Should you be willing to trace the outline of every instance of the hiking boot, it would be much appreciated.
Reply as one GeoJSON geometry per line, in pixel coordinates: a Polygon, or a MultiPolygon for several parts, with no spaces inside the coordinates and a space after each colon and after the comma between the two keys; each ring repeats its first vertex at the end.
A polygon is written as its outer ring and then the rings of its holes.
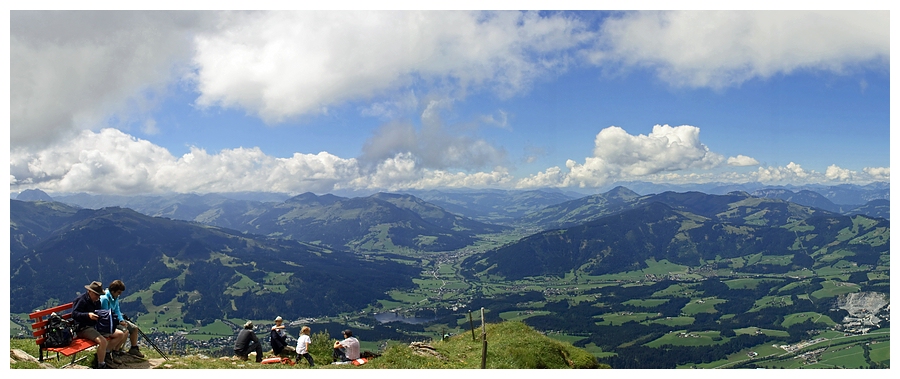
{"type": "Polygon", "coordinates": [[[97,369],[112,369],[112,367],[105,363],[105,362],[101,364],[100,364],[95,368],[97,369]]]}
{"type": "Polygon", "coordinates": [[[131,355],[136,357],[143,358],[145,357],[141,352],[138,346],[132,346],[128,351],[127,353],[131,355]]]}
{"type": "Polygon", "coordinates": [[[106,355],[106,361],[109,361],[116,364],[122,364],[122,361],[118,358],[111,352],[107,352],[106,355]]]}

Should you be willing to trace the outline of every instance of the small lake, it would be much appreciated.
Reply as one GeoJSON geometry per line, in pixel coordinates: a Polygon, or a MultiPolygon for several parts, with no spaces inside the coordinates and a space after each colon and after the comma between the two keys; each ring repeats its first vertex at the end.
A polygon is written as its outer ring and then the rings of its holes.
{"type": "Polygon", "coordinates": [[[433,317],[429,318],[415,317],[408,317],[402,314],[388,312],[390,313],[378,313],[374,314],[375,319],[380,323],[384,323],[395,322],[397,321],[409,324],[420,324],[430,322],[437,319],[433,317]]]}

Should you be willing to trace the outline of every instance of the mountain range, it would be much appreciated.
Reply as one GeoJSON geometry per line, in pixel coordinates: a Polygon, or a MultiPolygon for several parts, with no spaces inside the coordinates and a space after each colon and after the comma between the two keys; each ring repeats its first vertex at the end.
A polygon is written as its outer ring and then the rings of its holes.
{"type": "MultiPolygon", "coordinates": [[[[328,194],[319,196],[312,193],[305,193],[280,201],[237,200],[220,194],[186,194],[126,197],[119,196],[78,194],[55,199],[75,206],[89,208],[117,206],[131,209],[150,216],[198,222],[203,224],[233,229],[242,232],[316,243],[338,249],[357,251],[393,249],[397,248],[419,251],[441,251],[458,249],[474,242],[476,235],[504,232],[510,227],[485,223],[445,211],[441,208],[410,195],[381,193],[359,198],[346,198],[328,194]]],[[[25,198],[50,198],[33,192],[25,193],[25,198]]]]}
{"type": "Polygon", "coordinates": [[[850,184],[829,185],[825,184],[785,185],[769,185],[751,182],[747,183],[690,183],[686,184],[654,183],[635,181],[614,183],[600,192],[604,192],[615,187],[626,187],[638,193],[645,195],[666,192],[701,192],[710,194],[721,195],[733,192],[744,192],[753,193],[757,191],[780,190],[786,190],[792,192],[811,191],[819,194],[835,204],[850,207],[862,205],[874,200],[890,200],[890,182],[875,182],[864,185],[850,184]]]}
{"type": "MultiPolygon", "coordinates": [[[[515,226],[521,218],[550,206],[591,196],[602,195],[618,188],[625,188],[641,196],[669,192],[699,192],[716,195],[723,195],[733,192],[746,192],[756,197],[775,198],[843,214],[860,213],[870,201],[890,201],[890,184],[885,182],[877,182],[866,185],[836,185],[768,186],[758,183],[729,184],[725,183],[690,184],[658,184],[642,182],[623,182],[598,193],[590,194],[554,189],[524,190],[473,189],[421,190],[406,190],[403,194],[411,195],[451,213],[487,223],[515,226]]],[[[269,207],[292,198],[289,194],[256,192],[250,193],[193,194],[127,195],[56,194],[52,198],[37,188],[13,195],[14,199],[26,201],[55,201],[79,207],[96,209],[113,206],[129,208],[148,215],[203,222],[205,217],[216,215],[217,226],[233,227],[238,225],[229,225],[230,218],[253,209],[269,207]]],[[[331,194],[341,199],[362,198],[369,197],[378,193],[367,193],[361,196],[343,197],[331,194]]],[[[888,218],[886,213],[870,216],[888,218]]]]}
{"type": "MultiPolygon", "coordinates": [[[[180,306],[185,320],[203,322],[236,314],[268,316],[277,303],[303,304],[304,314],[330,314],[361,309],[386,297],[389,290],[412,288],[430,254],[464,249],[494,235],[525,235],[521,239],[468,256],[459,266],[469,279],[488,277],[512,279],[546,275],[559,276],[572,272],[596,275],[643,269],[649,259],[693,266],[712,263],[726,267],[733,264],[751,272],[784,272],[840,259],[856,265],[874,265],[889,253],[889,200],[876,200],[841,213],[801,202],[832,207],[813,193],[779,190],[751,193],[742,190],[719,195],[696,192],[666,192],[644,196],[622,186],[604,193],[576,198],[558,191],[419,193],[436,203],[408,194],[380,193],[354,198],[306,193],[282,200],[260,201],[249,195],[236,199],[217,194],[201,195],[189,194],[114,199],[128,202],[137,209],[120,207],[84,208],[59,202],[77,197],[51,197],[36,191],[21,194],[35,201],[11,200],[10,242],[11,309],[24,312],[44,305],[49,300],[69,301],[91,280],[125,278],[135,297],[125,304],[142,313],[163,305],[180,306]],[[780,257],[779,263],[743,261],[747,255],[780,257]],[[387,258],[401,252],[402,259],[387,258]]],[[[78,194],[78,201],[99,203],[112,199],[78,194]]]]}
{"type": "Polygon", "coordinates": [[[813,267],[816,258],[840,252],[845,260],[861,265],[875,265],[883,254],[889,254],[889,220],[860,215],[847,216],[782,200],[755,197],[745,192],[736,192],[725,195],[712,195],[696,192],[679,193],[671,192],[641,197],[629,190],[619,187],[607,193],[566,202],[531,215],[530,222],[557,227],[524,238],[478,256],[471,256],[461,264],[470,278],[479,275],[492,275],[511,280],[548,275],[561,276],[574,271],[594,275],[640,270],[647,267],[646,260],[667,260],[673,263],[695,267],[714,261],[727,265],[729,259],[755,254],[767,256],[785,256],[787,264],[754,268],[759,270],[785,272],[813,267]]]}
{"type": "Polygon", "coordinates": [[[461,215],[483,222],[507,225],[515,225],[519,218],[552,205],[582,197],[583,195],[573,192],[566,192],[558,190],[528,190],[522,191],[500,190],[481,190],[477,191],[469,190],[429,190],[425,191],[409,191],[405,192],[442,208],[449,212],[461,215]]]}
{"type": "Polygon", "coordinates": [[[369,305],[392,289],[410,288],[421,270],[413,266],[384,259],[374,259],[347,252],[287,239],[275,239],[197,223],[147,216],[126,208],[77,209],[56,203],[11,200],[11,239],[21,245],[10,259],[11,311],[26,312],[51,303],[70,302],[92,280],[107,282],[121,278],[132,292],[142,292],[137,300],[123,303],[128,311],[145,313],[151,308],[164,305],[181,307],[185,321],[207,323],[215,319],[238,316],[267,318],[279,311],[284,304],[293,305],[309,316],[351,311],[369,305]]]}

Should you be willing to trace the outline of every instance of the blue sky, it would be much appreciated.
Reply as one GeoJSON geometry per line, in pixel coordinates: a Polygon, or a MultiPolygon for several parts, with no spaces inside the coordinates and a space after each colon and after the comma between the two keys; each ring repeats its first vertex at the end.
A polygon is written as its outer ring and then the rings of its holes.
{"type": "Polygon", "coordinates": [[[587,190],[630,180],[676,183],[720,182],[782,184],[860,184],[890,180],[889,12],[830,11],[502,12],[308,12],[34,12],[12,11],[10,33],[10,193],[36,187],[48,192],[136,193],[263,191],[297,193],[342,190],[401,190],[415,188],[565,188],[587,190]]]}

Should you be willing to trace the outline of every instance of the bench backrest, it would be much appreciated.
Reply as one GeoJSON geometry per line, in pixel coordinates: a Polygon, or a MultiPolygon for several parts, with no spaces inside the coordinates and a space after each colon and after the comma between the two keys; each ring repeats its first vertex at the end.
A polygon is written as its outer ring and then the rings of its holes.
{"type": "Polygon", "coordinates": [[[64,319],[69,319],[72,317],[71,310],[73,306],[72,302],[65,304],[43,310],[39,310],[29,314],[29,317],[32,321],[32,326],[33,331],[32,333],[36,339],[36,344],[40,345],[45,341],[44,333],[49,322],[47,319],[50,314],[56,313],[64,319]]]}

